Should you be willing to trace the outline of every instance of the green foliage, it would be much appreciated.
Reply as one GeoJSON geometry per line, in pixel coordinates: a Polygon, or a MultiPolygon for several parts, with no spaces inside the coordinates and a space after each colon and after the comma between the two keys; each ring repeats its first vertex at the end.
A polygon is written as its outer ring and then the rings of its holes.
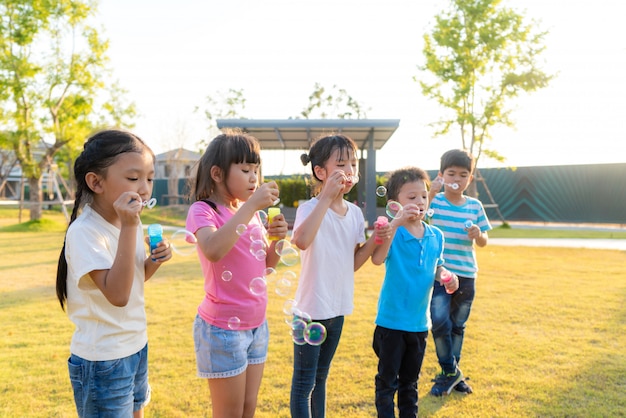
{"type": "Polygon", "coordinates": [[[495,125],[513,126],[509,102],[524,92],[531,92],[547,86],[552,77],[541,70],[539,58],[545,47],[546,32],[539,30],[537,22],[526,23],[522,15],[511,9],[500,6],[500,0],[451,0],[449,9],[437,14],[432,33],[424,35],[423,54],[426,62],[419,68],[425,74],[415,78],[420,84],[424,95],[434,100],[449,111],[447,116],[433,124],[439,127],[436,136],[448,133],[453,126],[459,128],[463,149],[469,150],[478,160],[483,153],[490,158],[503,160],[502,156],[485,144],[491,139],[491,130],[495,125]]]}
{"type": "Polygon", "coordinates": [[[38,186],[43,173],[55,158],[62,163],[71,162],[87,137],[93,130],[106,125],[128,126],[127,118],[135,115],[134,105],[121,101],[122,89],[115,83],[109,83],[106,52],[109,45],[88,22],[96,13],[96,4],[88,0],[80,1],[55,0],[47,2],[24,0],[0,2],[0,93],[0,120],[4,132],[0,145],[14,152],[32,189],[31,202],[39,204],[30,214],[37,220],[41,214],[41,194],[38,186]],[[107,92],[111,92],[111,98],[107,98],[107,92]]]}
{"type": "Polygon", "coordinates": [[[344,119],[363,119],[367,118],[366,111],[369,110],[364,108],[358,101],[348,94],[345,89],[340,89],[334,84],[330,90],[316,82],[313,91],[309,97],[309,102],[306,108],[298,115],[305,119],[309,119],[315,117],[323,119],[331,118],[344,119]]]}

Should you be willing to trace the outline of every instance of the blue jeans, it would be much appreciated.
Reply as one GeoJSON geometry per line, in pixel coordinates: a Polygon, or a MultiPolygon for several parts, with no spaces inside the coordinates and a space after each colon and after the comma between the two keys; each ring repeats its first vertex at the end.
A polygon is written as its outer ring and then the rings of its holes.
{"type": "Polygon", "coordinates": [[[373,349],[379,359],[378,366],[378,372],[375,378],[375,404],[379,418],[395,418],[394,396],[397,391],[399,418],[417,417],[418,409],[418,379],[425,353],[428,332],[411,332],[395,330],[376,326],[373,341],[373,349]]]}
{"type": "Polygon", "coordinates": [[[475,279],[463,277],[459,277],[459,289],[452,294],[446,293],[445,288],[435,281],[431,303],[432,333],[439,363],[443,372],[448,373],[455,373],[461,358],[461,353],[464,337],[465,325],[469,317],[475,294],[475,279]]]}
{"type": "Polygon", "coordinates": [[[332,360],[336,351],[342,331],[344,320],[343,316],[324,320],[312,320],[324,325],[327,332],[326,340],[320,346],[313,346],[308,344],[300,345],[294,344],[294,366],[290,402],[291,418],[321,418],[325,416],[326,400],[326,382],[332,360]]]}
{"type": "Polygon", "coordinates": [[[142,350],[130,356],[124,358],[106,361],[89,361],[73,354],[69,357],[68,364],[69,374],[73,389],[78,416],[83,417],[118,418],[125,417],[132,418],[133,412],[143,409],[148,403],[150,399],[150,387],[148,383],[148,347],[147,344],[142,350]]]}

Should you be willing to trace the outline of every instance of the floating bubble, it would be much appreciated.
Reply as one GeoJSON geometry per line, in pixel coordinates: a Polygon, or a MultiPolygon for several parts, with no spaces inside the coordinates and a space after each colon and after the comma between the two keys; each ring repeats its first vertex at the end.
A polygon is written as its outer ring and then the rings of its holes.
{"type": "Polygon", "coordinates": [[[382,186],[378,186],[376,190],[376,194],[378,197],[382,197],[386,196],[387,192],[387,191],[386,187],[381,185],[382,186]]]}
{"type": "Polygon", "coordinates": [[[235,330],[239,329],[241,322],[241,321],[238,317],[234,316],[230,318],[229,319],[227,324],[229,329],[234,330],[235,330]]]}
{"type": "Polygon", "coordinates": [[[276,241],[275,247],[275,251],[277,255],[281,256],[283,251],[288,248],[292,247],[290,242],[288,240],[284,239],[279,239],[281,240],[276,241]]]}
{"type": "Polygon", "coordinates": [[[151,209],[156,205],[157,201],[157,199],[156,198],[152,198],[147,201],[144,201],[143,200],[142,205],[149,209],[151,209]]]}
{"type": "Polygon", "coordinates": [[[474,224],[472,220],[469,219],[465,221],[464,225],[465,229],[467,229],[471,228],[474,224]]]}
{"type": "Polygon", "coordinates": [[[261,277],[256,277],[251,280],[251,281],[249,285],[249,289],[251,293],[257,296],[259,296],[265,294],[267,287],[267,285],[265,279],[261,277]]]}
{"type": "Polygon", "coordinates": [[[386,208],[386,212],[389,217],[393,219],[397,218],[397,217],[401,216],[402,210],[402,206],[399,202],[391,200],[387,202],[386,208]]]}
{"type": "Polygon", "coordinates": [[[431,208],[426,211],[426,215],[427,217],[431,217],[433,216],[435,211],[433,211],[435,210],[431,208]]]}
{"type": "Polygon", "coordinates": [[[291,271],[286,271],[281,278],[277,280],[275,287],[275,291],[278,295],[283,296],[288,296],[292,286],[292,281],[296,278],[296,274],[291,271]]]}
{"type": "Polygon", "coordinates": [[[268,216],[266,212],[262,210],[259,210],[256,212],[262,225],[267,225],[268,223],[268,216]]]}
{"type": "Polygon", "coordinates": [[[300,259],[299,256],[298,252],[295,248],[291,247],[290,247],[283,250],[280,256],[280,261],[284,264],[288,266],[292,266],[298,263],[300,259]]]}
{"type": "Polygon", "coordinates": [[[312,322],[307,325],[304,331],[304,339],[308,344],[316,346],[321,344],[325,341],[327,334],[326,329],[324,325],[318,322],[312,322]]]}
{"type": "Polygon", "coordinates": [[[277,272],[274,268],[270,267],[267,267],[264,271],[264,276],[266,283],[270,284],[275,282],[277,278],[277,272]]]}
{"type": "Polygon", "coordinates": [[[358,175],[354,175],[350,176],[347,176],[348,180],[354,185],[356,185],[359,181],[360,180],[358,175]]]}
{"type": "Polygon", "coordinates": [[[297,301],[293,299],[288,299],[284,302],[283,307],[283,312],[287,315],[293,315],[294,313],[294,309],[295,309],[297,305],[297,301]]]}
{"type": "Polygon", "coordinates": [[[237,235],[241,236],[245,233],[247,229],[247,225],[243,224],[239,224],[238,226],[237,224],[236,231],[237,235]]]}
{"type": "Polygon", "coordinates": [[[294,311],[297,317],[298,317],[304,321],[308,324],[312,322],[312,318],[311,318],[310,314],[307,313],[299,310],[300,309],[295,308],[294,311]]]}
{"type": "Polygon", "coordinates": [[[250,249],[249,247],[250,252],[256,259],[260,261],[265,260],[265,259],[267,255],[265,247],[265,242],[262,240],[253,240],[252,242],[251,240],[250,249]]]}
{"type": "Polygon", "coordinates": [[[293,342],[298,345],[302,345],[306,344],[304,337],[304,332],[307,327],[307,323],[299,318],[293,318],[291,325],[291,334],[293,342]]]}
{"type": "Polygon", "coordinates": [[[264,228],[258,225],[256,225],[251,228],[250,234],[250,238],[252,241],[259,240],[264,241],[264,239],[266,232],[264,228]]]}
{"type": "Polygon", "coordinates": [[[457,190],[459,187],[459,185],[455,183],[444,183],[446,187],[449,187],[453,189],[453,190],[457,190]]]}
{"type": "Polygon", "coordinates": [[[193,254],[196,252],[197,240],[194,234],[184,229],[182,229],[173,233],[170,239],[170,244],[173,251],[180,255],[184,256],[188,256],[193,254]]]}
{"type": "Polygon", "coordinates": [[[221,277],[222,280],[227,282],[231,280],[233,275],[232,276],[232,272],[228,270],[226,270],[222,272],[221,277]]]}

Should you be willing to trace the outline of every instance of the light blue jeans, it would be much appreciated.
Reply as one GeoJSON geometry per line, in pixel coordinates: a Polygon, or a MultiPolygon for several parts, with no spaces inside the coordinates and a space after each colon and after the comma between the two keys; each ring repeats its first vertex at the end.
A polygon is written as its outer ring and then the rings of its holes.
{"type": "Polygon", "coordinates": [[[337,348],[342,331],[344,320],[343,316],[324,320],[312,320],[324,324],[327,334],[326,340],[321,345],[317,346],[306,344],[302,345],[294,344],[294,366],[291,391],[290,408],[292,418],[325,418],[326,402],[326,383],[331,363],[337,348]]]}
{"type": "Polygon", "coordinates": [[[122,418],[131,418],[134,412],[142,409],[150,402],[150,387],[148,381],[148,346],[146,345],[142,350],[130,356],[124,358],[105,361],[89,361],[72,354],[68,360],[68,368],[77,410],[79,417],[122,418]]]}
{"type": "Polygon", "coordinates": [[[448,374],[455,373],[461,358],[461,353],[464,337],[465,326],[470,314],[472,305],[475,295],[475,279],[459,276],[459,289],[452,294],[446,293],[445,288],[435,281],[431,302],[432,333],[439,363],[442,371],[448,374]]]}

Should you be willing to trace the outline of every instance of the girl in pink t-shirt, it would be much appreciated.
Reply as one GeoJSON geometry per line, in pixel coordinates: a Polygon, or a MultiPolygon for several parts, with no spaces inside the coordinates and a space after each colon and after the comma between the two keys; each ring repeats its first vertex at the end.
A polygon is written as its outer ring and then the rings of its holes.
{"type": "Polygon", "coordinates": [[[220,135],[212,140],[200,160],[192,193],[192,204],[187,215],[186,228],[196,236],[198,253],[205,280],[205,296],[199,307],[194,324],[194,337],[198,376],[208,379],[212,402],[213,416],[253,416],[268,349],[269,334],[266,318],[267,295],[262,287],[254,287],[262,281],[267,267],[274,267],[280,259],[275,250],[276,240],[268,244],[266,232],[281,239],[287,236],[287,223],[282,215],[277,215],[266,230],[256,212],[278,202],[279,191],[275,181],[259,185],[260,147],[256,138],[246,134],[229,133],[220,135]]]}

